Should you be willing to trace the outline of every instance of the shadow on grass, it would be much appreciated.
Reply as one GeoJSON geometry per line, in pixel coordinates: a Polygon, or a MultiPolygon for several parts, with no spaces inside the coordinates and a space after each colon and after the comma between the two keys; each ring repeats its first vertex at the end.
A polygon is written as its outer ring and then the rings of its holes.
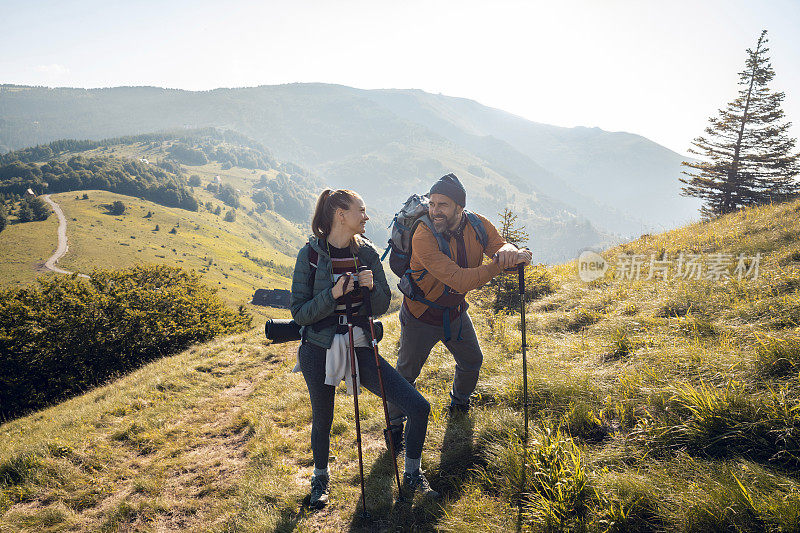
{"type": "Polygon", "coordinates": [[[439,465],[437,470],[431,481],[435,489],[439,491],[443,499],[458,499],[464,484],[469,476],[470,470],[477,466],[480,459],[474,444],[474,418],[464,414],[457,414],[448,417],[447,425],[443,439],[439,465]]]}
{"type": "MultiPolygon", "coordinates": [[[[353,532],[382,531],[395,524],[393,509],[397,491],[393,465],[391,455],[388,451],[384,451],[373,464],[365,479],[366,509],[370,516],[366,518],[362,516],[362,502],[360,489],[358,493],[357,507],[351,521],[349,530],[353,532]]],[[[360,477],[357,472],[350,481],[360,488],[360,477]]],[[[398,463],[398,467],[402,474],[402,463],[398,463]]]]}
{"type": "MultiPolygon", "coordinates": [[[[458,415],[448,419],[442,446],[439,465],[427,474],[433,489],[441,493],[439,500],[431,500],[419,495],[414,499],[397,499],[396,482],[389,452],[384,452],[374,464],[365,481],[367,500],[367,510],[371,516],[366,519],[362,517],[360,500],[356,511],[351,520],[350,532],[359,532],[393,530],[412,531],[437,531],[437,524],[445,510],[442,504],[447,500],[456,500],[460,497],[464,483],[468,480],[471,469],[478,465],[479,460],[474,445],[474,420],[468,416],[458,415]]],[[[398,459],[398,467],[402,475],[403,464],[401,455],[398,459]]],[[[360,482],[356,475],[354,483],[360,482]]]]}
{"type": "Polygon", "coordinates": [[[275,533],[288,533],[294,531],[301,520],[308,514],[307,501],[308,497],[307,496],[297,511],[290,508],[285,508],[281,510],[280,519],[275,528],[275,533]]]}

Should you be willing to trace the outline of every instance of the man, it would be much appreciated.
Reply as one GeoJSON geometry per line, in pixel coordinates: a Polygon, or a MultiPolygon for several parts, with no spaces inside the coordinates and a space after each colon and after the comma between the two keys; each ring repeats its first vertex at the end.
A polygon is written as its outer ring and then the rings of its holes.
{"type": "MultiPolygon", "coordinates": [[[[410,265],[413,279],[428,301],[434,303],[436,307],[405,297],[400,313],[401,332],[397,365],[400,374],[414,384],[433,346],[441,340],[452,354],[457,363],[451,393],[450,413],[468,413],[470,397],[476,386],[483,357],[467,308],[466,293],[483,285],[506,269],[521,264],[531,264],[531,252],[506,243],[492,224],[484,217],[476,215],[486,233],[486,246],[482,246],[477,231],[465,216],[466,191],[454,173],[440,179],[430,188],[428,214],[437,233],[441,234],[449,245],[451,257],[442,252],[435,236],[426,224],[419,224],[413,235],[410,265]],[[482,265],[484,254],[494,261],[482,265]]],[[[390,416],[392,420],[392,435],[396,451],[402,444],[402,412],[390,404],[390,416]]]]}

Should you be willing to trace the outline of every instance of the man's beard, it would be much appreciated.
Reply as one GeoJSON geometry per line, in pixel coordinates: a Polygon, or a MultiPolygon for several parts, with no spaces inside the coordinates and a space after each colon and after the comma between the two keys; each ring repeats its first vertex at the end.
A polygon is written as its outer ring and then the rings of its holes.
{"type": "Polygon", "coordinates": [[[450,226],[453,222],[456,216],[455,214],[451,220],[443,216],[441,218],[437,217],[432,219],[434,227],[438,233],[442,233],[448,230],[450,226]]]}

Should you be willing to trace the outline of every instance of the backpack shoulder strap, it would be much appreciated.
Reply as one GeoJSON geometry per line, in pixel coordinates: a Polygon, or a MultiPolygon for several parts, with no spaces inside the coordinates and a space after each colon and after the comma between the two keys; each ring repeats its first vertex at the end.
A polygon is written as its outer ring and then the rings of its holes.
{"type": "Polygon", "coordinates": [[[484,250],[488,243],[488,235],[484,226],[483,222],[474,213],[464,210],[468,221],[475,231],[479,242],[484,250]]]}

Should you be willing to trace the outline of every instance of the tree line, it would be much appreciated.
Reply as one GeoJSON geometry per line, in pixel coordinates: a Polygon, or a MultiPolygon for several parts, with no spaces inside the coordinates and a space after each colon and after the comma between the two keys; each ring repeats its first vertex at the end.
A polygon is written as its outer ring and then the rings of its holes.
{"type": "Polygon", "coordinates": [[[24,194],[29,188],[36,194],[54,193],[90,189],[97,189],[145,199],[165,206],[197,211],[199,203],[179,178],[161,168],[132,160],[126,160],[103,157],[91,157],[75,156],[66,161],[51,161],[41,165],[16,161],[0,166],[0,194],[24,194]]]}
{"type": "Polygon", "coordinates": [[[216,290],[203,285],[198,274],[166,265],[138,266],[123,270],[95,270],[88,281],[74,276],[68,277],[40,278],[37,285],[18,289],[0,290],[0,420],[12,418],[80,393],[107,380],[157,358],[177,352],[196,342],[203,342],[221,334],[243,331],[250,327],[252,318],[241,306],[237,312],[227,307],[216,294],[216,290]]]}
{"type": "Polygon", "coordinates": [[[148,143],[161,143],[167,141],[180,141],[187,144],[194,145],[210,139],[234,144],[244,148],[248,148],[258,154],[262,167],[253,167],[268,169],[278,167],[267,147],[235,131],[212,128],[200,128],[193,130],[179,130],[110,138],[97,141],[91,140],[61,139],[50,143],[22,149],[0,155],[0,165],[7,164],[14,161],[27,162],[43,162],[67,153],[83,151],[123,144],[148,143]]]}
{"type": "MultiPolygon", "coordinates": [[[[272,210],[290,220],[301,222],[306,222],[314,208],[316,200],[314,192],[320,188],[320,184],[313,178],[303,173],[296,173],[288,176],[283,172],[279,172],[275,179],[267,180],[264,175],[252,195],[253,200],[257,205],[257,211],[262,212],[267,209],[272,210]]],[[[296,166],[286,167],[297,170],[296,166]]]]}
{"type": "Polygon", "coordinates": [[[216,198],[220,200],[227,205],[235,209],[240,207],[239,195],[236,190],[232,185],[223,183],[218,184],[218,183],[211,182],[207,184],[206,189],[210,192],[214,194],[216,198]]]}
{"type": "Polygon", "coordinates": [[[45,201],[38,197],[33,197],[29,195],[20,196],[15,194],[7,196],[0,194],[0,233],[8,226],[10,216],[15,215],[20,223],[36,221],[43,221],[47,219],[52,211],[45,201]]]}
{"type": "Polygon", "coordinates": [[[224,170],[235,166],[243,168],[268,170],[274,166],[274,161],[264,154],[249,148],[245,148],[221,145],[211,142],[204,142],[191,146],[183,142],[177,142],[170,146],[167,151],[170,157],[180,163],[191,166],[198,166],[206,164],[211,161],[219,162],[224,170]]]}

